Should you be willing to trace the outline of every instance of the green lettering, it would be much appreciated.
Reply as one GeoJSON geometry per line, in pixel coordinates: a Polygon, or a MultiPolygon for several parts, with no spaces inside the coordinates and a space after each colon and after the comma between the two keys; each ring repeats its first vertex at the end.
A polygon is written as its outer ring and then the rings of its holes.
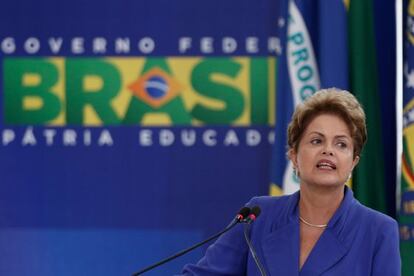
{"type": "Polygon", "coordinates": [[[192,113],[193,117],[205,123],[216,124],[227,124],[231,123],[235,120],[242,114],[244,105],[244,100],[240,91],[233,87],[213,81],[211,77],[215,74],[223,74],[234,79],[237,76],[241,69],[241,65],[236,62],[229,59],[219,58],[213,58],[204,60],[197,65],[193,70],[191,79],[192,85],[197,92],[207,97],[222,101],[225,107],[220,109],[206,106],[200,103],[196,104],[191,113],[192,113]]]}
{"type": "Polygon", "coordinates": [[[268,69],[269,63],[267,58],[251,58],[250,63],[250,90],[251,100],[250,104],[251,108],[250,118],[251,124],[268,125],[269,107],[269,71],[268,69]]]}
{"type": "Polygon", "coordinates": [[[84,108],[88,105],[92,107],[105,125],[112,124],[118,124],[120,121],[116,114],[111,106],[111,100],[119,93],[121,85],[120,75],[116,68],[112,65],[104,60],[90,59],[82,59],[68,58],[66,62],[66,115],[68,124],[78,124],[80,125],[84,123],[84,108]],[[87,90],[84,86],[84,79],[89,76],[99,78],[103,84],[99,90],[87,90]]]}
{"type": "Polygon", "coordinates": [[[61,105],[59,99],[51,90],[58,80],[58,72],[55,66],[51,63],[42,59],[25,59],[9,58],[4,60],[4,94],[5,124],[43,124],[57,117],[60,111],[61,105]],[[37,98],[41,103],[40,107],[36,108],[25,109],[24,104],[24,98],[29,97],[37,98]],[[40,81],[34,84],[24,84],[24,78],[31,75],[40,81]]]}

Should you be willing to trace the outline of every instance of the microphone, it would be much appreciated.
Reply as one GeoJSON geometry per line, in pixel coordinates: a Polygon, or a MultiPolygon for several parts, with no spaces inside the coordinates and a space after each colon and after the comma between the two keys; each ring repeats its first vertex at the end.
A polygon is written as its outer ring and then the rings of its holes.
{"type": "Polygon", "coordinates": [[[247,244],[255,262],[262,276],[266,276],[266,272],[258,257],[256,252],[250,240],[249,235],[250,224],[260,215],[261,211],[260,207],[259,206],[256,206],[252,207],[251,212],[245,220],[246,224],[244,226],[244,236],[247,244]]]}
{"type": "MultiPolygon", "coordinates": [[[[132,276],[135,276],[140,275],[159,266],[183,255],[193,250],[214,239],[218,237],[228,231],[232,228],[237,224],[245,221],[251,213],[251,209],[248,207],[244,207],[239,210],[239,211],[235,217],[229,225],[221,231],[216,234],[211,236],[205,240],[202,241],[175,254],[162,260],[147,267],[139,271],[132,274],[132,276]]],[[[260,214],[260,210],[259,208],[259,212],[260,214]]],[[[258,215],[254,216],[257,217],[258,215]]]]}
{"type": "Polygon", "coordinates": [[[243,222],[247,223],[248,224],[252,223],[260,214],[261,212],[261,210],[259,206],[253,206],[251,210],[247,217],[245,218],[243,222]]]}
{"type": "Polygon", "coordinates": [[[251,209],[248,207],[245,207],[241,208],[235,218],[235,219],[237,222],[241,222],[245,220],[251,213],[251,209]]]}

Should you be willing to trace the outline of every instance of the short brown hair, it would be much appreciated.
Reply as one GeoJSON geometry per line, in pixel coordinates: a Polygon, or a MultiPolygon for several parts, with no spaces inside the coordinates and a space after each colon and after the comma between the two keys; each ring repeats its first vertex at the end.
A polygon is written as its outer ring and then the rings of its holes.
{"type": "Polygon", "coordinates": [[[293,149],[297,152],[299,143],[305,130],[312,119],[321,114],[331,114],[339,116],[347,125],[350,131],[354,146],[354,157],[359,156],[367,139],[367,134],[365,114],[360,104],[353,94],[347,91],[334,88],[324,89],[317,92],[309,98],[302,104],[298,105],[293,114],[292,119],[288,127],[288,146],[289,150],[293,149]]]}

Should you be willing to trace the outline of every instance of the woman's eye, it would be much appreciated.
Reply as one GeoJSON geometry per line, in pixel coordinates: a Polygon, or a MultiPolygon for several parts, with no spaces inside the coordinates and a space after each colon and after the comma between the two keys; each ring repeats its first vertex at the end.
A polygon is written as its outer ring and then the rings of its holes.
{"type": "Polygon", "coordinates": [[[315,144],[313,145],[320,144],[321,143],[321,139],[312,139],[311,142],[311,144],[315,144]]]}
{"type": "Polygon", "coordinates": [[[346,148],[347,146],[347,144],[343,142],[338,142],[337,145],[341,148],[346,148]]]}

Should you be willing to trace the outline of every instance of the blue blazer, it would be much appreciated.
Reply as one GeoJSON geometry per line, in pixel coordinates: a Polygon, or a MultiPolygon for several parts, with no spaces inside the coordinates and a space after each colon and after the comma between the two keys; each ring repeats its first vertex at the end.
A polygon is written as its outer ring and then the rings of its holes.
{"type": "MultiPolygon", "coordinates": [[[[303,276],[328,275],[345,275],[360,276],[375,275],[388,276],[401,275],[401,265],[399,249],[399,243],[398,226],[395,220],[383,214],[361,205],[353,196],[352,191],[345,186],[345,196],[340,206],[329,222],[327,227],[318,240],[300,271],[299,268],[299,249],[300,251],[298,204],[300,193],[298,192],[292,195],[277,197],[255,197],[247,204],[250,206],[259,205],[262,211],[260,216],[251,226],[250,236],[253,245],[268,275],[280,275],[284,276],[299,275],[303,276]]],[[[237,226],[222,236],[208,248],[204,257],[196,265],[190,264],[185,266],[182,275],[261,275],[248,249],[243,233],[243,225],[235,225],[237,226]]]]}

